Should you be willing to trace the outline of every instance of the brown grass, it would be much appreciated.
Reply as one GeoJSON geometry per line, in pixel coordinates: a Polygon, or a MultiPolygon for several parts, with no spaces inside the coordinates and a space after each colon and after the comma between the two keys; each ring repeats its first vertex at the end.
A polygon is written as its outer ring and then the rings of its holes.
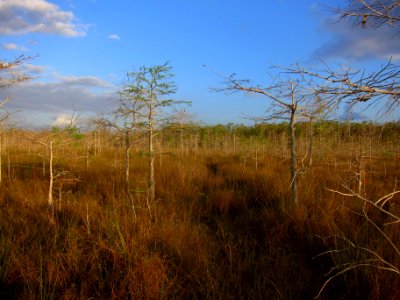
{"type": "MultiPolygon", "coordinates": [[[[233,152],[232,141],[223,136],[210,137],[197,147],[186,145],[189,150],[183,152],[164,141],[163,154],[157,155],[156,174],[156,202],[152,203],[150,212],[145,201],[147,156],[139,148],[132,152],[130,195],[126,191],[123,175],[123,149],[110,143],[104,144],[101,154],[92,154],[86,170],[85,148],[78,144],[57,152],[57,167],[70,171],[78,180],[55,189],[55,216],[51,216],[46,206],[48,177],[42,175],[42,159],[37,157],[43,149],[32,144],[28,155],[26,140],[23,145],[8,132],[9,142],[7,150],[11,157],[12,167],[9,175],[7,165],[3,166],[3,180],[0,191],[0,298],[5,299],[310,299],[317,295],[329,270],[355,260],[368,260],[367,254],[355,249],[319,256],[324,251],[346,248],[347,244],[341,237],[377,252],[398,267],[400,259],[383,238],[359,213],[363,205],[360,201],[329,192],[327,188],[341,190],[343,182],[356,189],[355,173],[357,154],[363,135],[356,136],[351,141],[322,136],[316,146],[313,165],[299,178],[299,205],[293,206],[290,202],[288,158],[285,152],[285,136],[272,139],[282,144],[259,139],[249,147],[248,139],[241,137],[233,152]],[[254,144],[259,149],[255,157],[254,144]]],[[[400,276],[385,271],[362,267],[334,279],[322,294],[321,299],[399,299],[400,276]]],[[[393,190],[400,164],[398,144],[383,141],[374,145],[374,158],[366,159],[365,189],[369,199],[375,199],[393,190]]],[[[385,231],[397,246],[400,241],[398,225],[385,226],[385,231]]],[[[380,226],[385,222],[382,215],[368,207],[372,219],[380,226]]],[[[394,213],[400,214],[399,199],[397,195],[389,209],[394,213]]],[[[301,157],[305,143],[300,136],[299,151],[301,157]]]]}

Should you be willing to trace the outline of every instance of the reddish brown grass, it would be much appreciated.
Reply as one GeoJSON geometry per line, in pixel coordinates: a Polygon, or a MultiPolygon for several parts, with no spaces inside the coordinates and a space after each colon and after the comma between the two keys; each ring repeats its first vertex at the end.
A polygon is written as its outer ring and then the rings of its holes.
{"type": "MultiPolygon", "coordinates": [[[[257,157],[244,136],[235,144],[235,153],[225,137],[214,136],[222,142],[210,142],[208,147],[181,153],[179,145],[175,149],[165,142],[156,164],[156,200],[149,211],[146,201],[147,156],[138,150],[132,153],[130,195],[124,184],[122,148],[104,144],[101,154],[92,155],[86,170],[85,148],[78,145],[58,152],[58,167],[72,172],[80,180],[62,186],[61,204],[55,188],[55,216],[51,216],[46,206],[47,176],[42,174],[42,160],[37,157],[42,149],[33,144],[29,155],[24,152],[28,145],[19,145],[17,139],[9,145],[12,164],[10,177],[4,165],[0,194],[0,298],[9,299],[203,299],[309,299],[317,295],[330,269],[358,259],[365,260],[370,257],[356,249],[320,256],[325,251],[347,248],[342,236],[360,246],[372,249],[399,267],[399,257],[376,230],[359,213],[363,205],[360,201],[332,193],[326,189],[341,190],[343,182],[355,189],[357,185],[354,173],[355,167],[348,164],[356,159],[348,150],[358,148],[358,140],[337,142],[324,135],[325,142],[316,145],[313,164],[299,179],[299,205],[290,204],[288,158],[285,152],[285,136],[272,139],[283,144],[259,140],[257,157]],[[335,152],[329,147],[335,143],[335,152]]],[[[370,268],[359,268],[331,281],[322,295],[321,299],[399,299],[399,275],[370,268]]],[[[374,159],[366,161],[365,189],[369,199],[376,199],[393,189],[400,165],[399,153],[391,143],[375,144],[374,159]]],[[[384,229],[393,242],[399,245],[400,236],[395,224],[384,229]]],[[[385,223],[382,215],[369,206],[370,217],[377,225],[385,223]]],[[[391,201],[390,212],[400,214],[399,196],[391,201]]],[[[301,156],[304,142],[300,139],[299,151],[301,156]]]]}

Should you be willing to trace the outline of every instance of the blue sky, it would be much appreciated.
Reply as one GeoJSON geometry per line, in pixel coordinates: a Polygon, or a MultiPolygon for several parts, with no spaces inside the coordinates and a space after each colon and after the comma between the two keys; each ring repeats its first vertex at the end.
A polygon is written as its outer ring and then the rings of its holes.
{"type": "Polygon", "coordinates": [[[229,96],[209,91],[213,87],[220,87],[221,79],[210,70],[226,75],[237,73],[239,77],[252,79],[256,83],[268,83],[270,64],[286,66],[295,63],[311,65],[321,59],[333,64],[342,63],[360,67],[383,63],[389,58],[400,59],[400,37],[385,28],[377,32],[357,29],[345,22],[337,23],[323,5],[335,6],[344,1],[278,0],[141,0],[0,0],[0,59],[11,59],[22,55],[39,55],[23,68],[37,79],[6,91],[2,90],[0,96],[11,95],[13,99],[6,105],[9,110],[21,110],[16,116],[21,124],[40,126],[61,125],[76,110],[83,117],[113,110],[113,100],[128,71],[132,71],[143,65],[149,66],[169,61],[174,70],[178,87],[176,98],[193,101],[189,111],[200,121],[207,123],[247,123],[243,116],[261,116],[268,107],[268,100],[239,94],[229,96]]]}

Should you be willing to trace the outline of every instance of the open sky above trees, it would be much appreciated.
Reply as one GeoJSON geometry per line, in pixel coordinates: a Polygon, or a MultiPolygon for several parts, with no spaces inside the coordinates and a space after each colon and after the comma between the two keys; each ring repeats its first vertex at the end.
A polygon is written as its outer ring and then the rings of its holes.
{"type": "MultiPolygon", "coordinates": [[[[321,60],[331,65],[350,65],[355,68],[370,68],[387,63],[390,57],[395,64],[400,60],[400,35],[395,28],[383,27],[376,29],[355,29],[351,21],[339,22],[326,6],[335,7],[346,1],[234,0],[197,0],[193,1],[173,0],[156,0],[142,1],[120,0],[113,1],[97,0],[0,0],[0,58],[12,60],[21,55],[37,56],[23,67],[25,72],[30,73],[35,79],[8,90],[1,91],[1,96],[12,95],[12,99],[7,105],[7,110],[21,110],[15,117],[24,126],[42,126],[61,125],[69,121],[74,109],[83,117],[100,112],[105,113],[113,110],[113,102],[126,76],[126,72],[135,70],[144,65],[162,64],[168,60],[174,68],[178,90],[176,99],[193,101],[190,112],[195,114],[196,119],[208,123],[249,123],[245,116],[260,116],[268,107],[265,99],[243,94],[226,95],[212,92],[210,88],[219,86],[222,80],[215,73],[226,75],[233,73],[261,84],[269,81],[270,65],[288,66],[297,62],[307,66],[316,66],[321,60]]],[[[373,109],[369,111],[357,111],[356,117],[377,120],[373,109]]],[[[397,120],[399,116],[391,115],[389,120],[397,120]]]]}

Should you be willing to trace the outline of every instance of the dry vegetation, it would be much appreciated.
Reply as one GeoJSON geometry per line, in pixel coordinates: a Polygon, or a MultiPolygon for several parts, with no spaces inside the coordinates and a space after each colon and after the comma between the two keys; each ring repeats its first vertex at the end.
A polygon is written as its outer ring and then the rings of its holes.
{"type": "MultiPolygon", "coordinates": [[[[49,178],[45,147],[27,137],[35,134],[9,129],[2,134],[2,178],[0,196],[0,299],[291,299],[311,299],[317,295],[326,280],[355,263],[363,264],[332,279],[320,295],[320,299],[399,299],[400,274],[383,269],[385,261],[400,269],[400,257],[389,241],[398,246],[400,241],[398,223],[388,224],[391,218],[360,198],[343,196],[327,189],[348,193],[344,186],[361,193],[368,199],[375,200],[395,190],[400,167],[399,124],[374,125],[368,124],[343,124],[326,122],[316,125],[312,165],[303,170],[299,180],[299,200],[297,205],[291,204],[288,140],[285,124],[251,127],[231,126],[199,127],[182,132],[166,129],[157,136],[157,149],[155,169],[156,201],[148,203],[146,188],[148,157],[145,146],[137,142],[131,152],[130,189],[126,191],[123,142],[111,133],[95,131],[81,135],[61,131],[62,139],[55,141],[54,217],[47,207],[49,178]],[[64,143],[67,134],[74,143],[64,143]],[[374,261],[378,254],[383,260],[374,261]]],[[[297,127],[299,160],[300,166],[308,143],[303,123],[297,127]]],[[[394,215],[400,216],[399,195],[395,194],[384,206],[394,215]]]]}

